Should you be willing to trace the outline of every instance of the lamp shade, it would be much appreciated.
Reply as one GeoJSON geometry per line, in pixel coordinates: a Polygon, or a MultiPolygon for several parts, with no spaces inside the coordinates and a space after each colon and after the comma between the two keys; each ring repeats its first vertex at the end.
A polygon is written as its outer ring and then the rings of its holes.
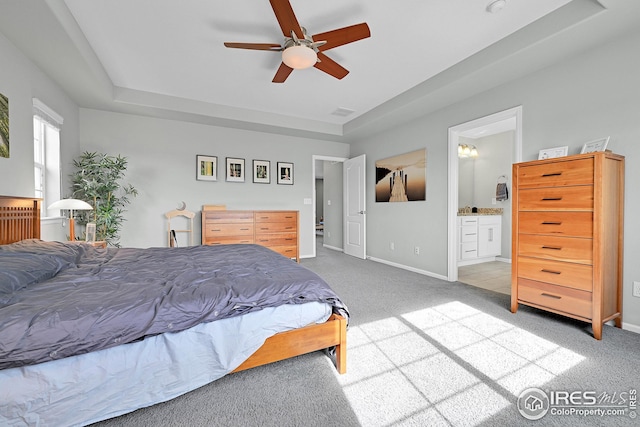
{"type": "Polygon", "coordinates": [[[296,69],[305,69],[311,67],[317,63],[317,55],[315,51],[309,47],[298,45],[287,47],[282,53],[282,61],[291,68],[296,69]]]}
{"type": "Polygon", "coordinates": [[[91,210],[94,208],[90,204],[82,200],[76,199],[63,199],[58,201],[51,204],[47,209],[68,210],[91,210]]]}

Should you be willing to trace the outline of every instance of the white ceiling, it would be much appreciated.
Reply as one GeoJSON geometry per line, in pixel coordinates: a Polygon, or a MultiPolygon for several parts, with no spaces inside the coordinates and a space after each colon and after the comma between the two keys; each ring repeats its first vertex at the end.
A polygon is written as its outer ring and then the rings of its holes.
{"type": "Polygon", "coordinates": [[[299,22],[311,35],[366,21],[372,37],[327,51],[328,55],[351,72],[340,81],[314,68],[294,71],[284,84],[271,83],[280,62],[280,53],[225,48],[222,42],[282,43],[283,36],[268,0],[211,1],[207,0],[0,0],[0,30],[68,92],[80,106],[158,115],[222,125],[349,142],[388,123],[410,120],[418,105],[423,113],[460,97],[479,92],[540,67],[602,39],[592,35],[571,41],[566,29],[601,13],[605,7],[622,9],[615,24],[601,25],[604,36],[633,22],[625,13],[625,7],[638,13],[637,0],[508,0],[504,10],[491,15],[486,9],[491,0],[332,0],[314,1],[290,0],[299,22]],[[347,116],[331,114],[339,108],[355,111],[347,116]],[[552,37],[554,49],[548,51],[552,37]]]}

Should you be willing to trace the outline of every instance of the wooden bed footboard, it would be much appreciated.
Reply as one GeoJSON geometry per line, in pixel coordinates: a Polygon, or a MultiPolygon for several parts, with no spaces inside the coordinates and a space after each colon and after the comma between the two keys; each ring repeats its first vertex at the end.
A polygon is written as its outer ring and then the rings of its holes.
{"type": "Polygon", "coordinates": [[[268,338],[258,350],[237,368],[232,372],[237,372],[259,366],[335,346],[336,369],[341,374],[346,373],[346,319],[334,313],[325,323],[312,325],[280,333],[268,338]]]}

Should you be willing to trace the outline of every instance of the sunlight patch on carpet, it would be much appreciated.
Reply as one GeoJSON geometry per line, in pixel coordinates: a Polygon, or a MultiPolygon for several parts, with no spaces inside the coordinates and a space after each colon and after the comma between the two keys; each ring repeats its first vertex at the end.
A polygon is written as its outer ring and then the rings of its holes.
{"type": "Polygon", "coordinates": [[[433,307],[352,327],[348,334],[348,369],[346,374],[336,376],[361,424],[369,426],[412,425],[434,425],[475,426],[511,406],[511,402],[523,389],[541,386],[585,360],[583,356],[462,303],[456,301],[433,307]]]}

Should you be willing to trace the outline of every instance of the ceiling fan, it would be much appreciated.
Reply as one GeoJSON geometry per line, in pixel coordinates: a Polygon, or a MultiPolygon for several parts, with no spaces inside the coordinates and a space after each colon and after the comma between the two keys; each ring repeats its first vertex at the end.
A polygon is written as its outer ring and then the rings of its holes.
{"type": "Polygon", "coordinates": [[[224,45],[229,48],[234,48],[282,52],[282,62],[272,81],[276,83],[283,83],[294,69],[304,69],[312,66],[338,79],[343,78],[350,72],[327,56],[324,51],[356,41],[370,37],[370,31],[367,24],[363,23],[313,35],[308,35],[305,28],[300,26],[294,13],[289,0],[269,0],[285,38],[282,45],[267,43],[247,43],[225,42],[224,45]]]}

